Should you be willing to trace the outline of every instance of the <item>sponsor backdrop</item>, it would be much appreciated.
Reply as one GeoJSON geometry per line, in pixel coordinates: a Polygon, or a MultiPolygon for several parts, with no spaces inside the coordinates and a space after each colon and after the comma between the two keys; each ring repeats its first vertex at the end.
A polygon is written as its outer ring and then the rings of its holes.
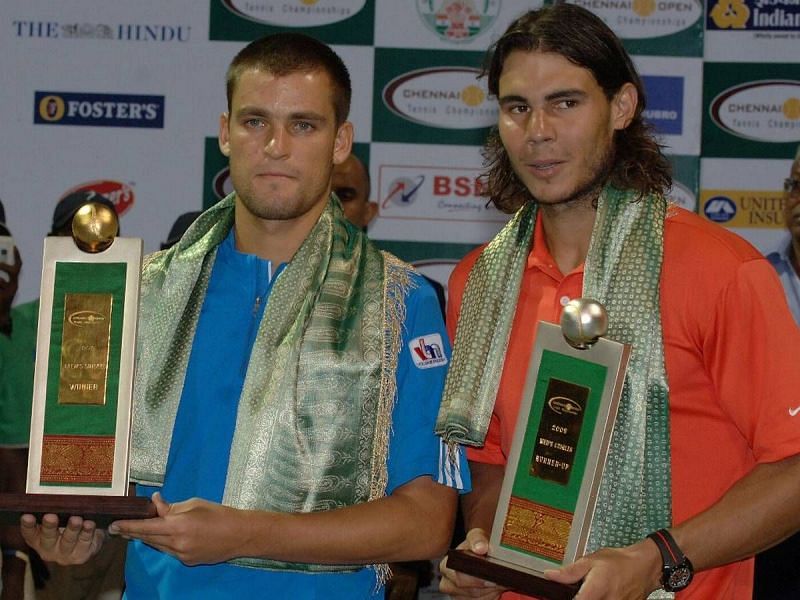
{"type": "MultiPolygon", "coordinates": [[[[371,237],[444,284],[454,263],[472,247],[489,239],[507,219],[480,196],[481,144],[498,113],[479,74],[485,50],[521,11],[541,6],[541,0],[144,0],[5,0],[0,6],[0,95],[4,140],[0,170],[0,195],[25,264],[18,301],[37,296],[42,242],[57,200],[75,189],[95,190],[110,197],[120,210],[123,235],[144,237],[147,252],[158,248],[178,213],[209,206],[231,190],[225,161],[216,144],[220,113],[225,110],[224,75],[228,62],[245,42],[271,32],[296,29],[333,44],[351,70],[355,92],[351,117],[356,129],[356,153],[368,164],[379,215],[370,228],[371,237]]],[[[649,0],[575,0],[603,18],[624,40],[643,76],[648,95],[646,117],[658,132],[675,169],[674,201],[740,233],[766,252],[783,240],[781,187],[800,137],[800,72],[797,49],[800,38],[800,4],[793,0],[649,0]]]]}

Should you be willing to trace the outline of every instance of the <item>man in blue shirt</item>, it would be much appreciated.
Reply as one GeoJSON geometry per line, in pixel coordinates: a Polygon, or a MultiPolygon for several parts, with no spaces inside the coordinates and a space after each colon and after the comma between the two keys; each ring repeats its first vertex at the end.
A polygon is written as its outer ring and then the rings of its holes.
{"type": "MultiPolygon", "coordinates": [[[[470,486],[459,448],[447,447],[432,433],[450,350],[433,292],[417,274],[394,257],[377,251],[359,229],[347,223],[338,202],[331,197],[331,169],[349,156],[353,136],[348,117],[350,80],[341,59],[323,44],[300,34],[277,34],[252,43],[239,53],[228,70],[228,111],[220,119],[220,149],[229,157],[234,193],[201,215],[172,249],[150,256],[143,267],[141,316],[131,452],[131,472],[139,495],[151,495],[159,513],[153,520],[113,522],[108,531],[132,539],[126,572],[128,598],[229,598],[245,592],[271,598],[379,598],[387,572],[383,563],[433,557],[449,543],[457,492],[470,486]]],[[[93,523],[74,516],[60,533],[54,515],[46,515],[39,526],[28,514],[22,520],[23,536],[48,559],[65,564],[83,563],[99,551],[104,535],[93,523]]]]}

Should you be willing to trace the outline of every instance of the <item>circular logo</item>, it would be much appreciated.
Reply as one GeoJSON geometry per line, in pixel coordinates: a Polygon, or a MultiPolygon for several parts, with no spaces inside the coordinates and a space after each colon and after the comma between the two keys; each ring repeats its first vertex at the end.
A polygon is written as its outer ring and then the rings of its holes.
{"type": "Polygon", "coordinates": [[[381,208],[386,208],[390,203],[397,206],[410,206],[416,199],[417,192],[421,186],[425,179],[424,175],[419,175],[416,180],[406,177],[400,177],[392,180],[388,187],[386,196],[381,204],[381,208]]]}
{"type": "Polygon", "coordinates": [[[786,118],[790,120],[795,120],[800,119],[800,98],[795,97],[791,97],[786,100],[783,104],[783,113],[786,118]]]}
{"type": "Polygon", "coordinates": [[[579,403],[569,398],[561,396],[554,396],[548,400],[548,404],[551,410],[556,413],[561,415],[565,414],[570,415],[576,415],[580,413],[582,409],[579,403]]]}
{"type": "Polygon", "coordinates": [[[619,2],[597,2],[593,0],[569,0],[593,12],[610,26],[621,39],[649,39],[673,34],[687,29],[698,23],[703,15],[703,3],[699,0],[627,0],[619,2]]]}
{"type": "Polygon", "coordinates": [[[708,199],[704,206],[704,215],[710,220],[719,223],[725,223],[731,220],[735,217],[737,210],[736,204],[731,199],[726,196],[715,196],[708,199]]]}
{"type": "Polygon", "coordinates": [[[750,9],[743,0],[721,0],[713,6],[709,15],[719,29],[744,29],[750,16],[750,9]]]}
{"type": "Polygon", "coordinates": [[[462,101],[468,106],[474,107],[479,105],[485,100],[485,95],[481,88],[475,85],[469,85],[462,90],[461,95],[462,101]]]}
{"type": "Polygon", "coordinates": [[[238,16],[255,22],[284,27],[314,27],[328,25],[342,21],[354,16],[364,8],[367,0],[327,0],[323,2],[316,0],[286,0],[279,2],[272,0],[222,0],[222,4],[229,10],[238,16]]]}
{"type": "Polygon", "coordinates": [[[417,10],[420,17],[428,28],[444,41],[456,43],[470,41],[491,27],[500,10],[501,0],[417,0],[417,10]]]}
{"type": "Polygon", "coordinates": [[[69,315],[68,320],[71,324],[80,327],[89,326],[97,324],[102,324],[106,319],[104,315],[96,311],[86,310],[78,311],[69,315]]]}
{"type": "Polygon", "coordinates": [[[391,80],[383,89],[382,95],[385,106],[399,117],[421,125],[446,129],[473,129],[489,127],[497,122],[498,109],[495,103],[487,101],[488,91],[481,85],[486,83],[477,79],[481,71],[473,67],[453,66],[439,66],[414,70],[400,75],[391,80]]]}
{"type": "Polygon", "coordinates": [[[800,81],[787,79],[784,80],[761,80],[744,82],[722,91],[711,102],[709,107],[710,115],[715,124],[727,133],[743,138],[762,142],[775,143],[800,142],[800,128],[797,121],[800,117],[800,81]]]}
{"type": "Polygon", "coordinates": [[[65,111],[65,103],[61,97],[53,95],[48,95],[41,99],[38,107],[39,115],[43,120],[51,122],[59,121],[63,118],[65,111]]]}
{"type": "Polygon", "coordinates": [[[656,9],[656,4],[655,0],[633,0],[632,8],[635,13],[642,17],[646,17],[652,14],[656,9]]]}

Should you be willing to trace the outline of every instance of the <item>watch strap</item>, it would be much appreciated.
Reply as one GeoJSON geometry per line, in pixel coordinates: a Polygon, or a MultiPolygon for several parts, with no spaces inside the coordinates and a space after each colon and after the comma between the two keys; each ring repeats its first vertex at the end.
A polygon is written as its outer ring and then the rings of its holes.
{"type": "Polygon", "coordinates": [[[662,587],[668,591],[678,591],[685,588],[691,581],[694,569],[690,560],[685,556],[669,531],[665,529],[661,529],[646,536],[653,540],[659,550],[662,557],[662,587]]]}
{"type": "Polygon", "coordinates": [[[665,529],[661,529],[648,535],[648,537],[654,541],[658,547],[661,554],[664,565],[674,567],[681,563],[686,558],[678,546],[670,532],[665,529]]]}

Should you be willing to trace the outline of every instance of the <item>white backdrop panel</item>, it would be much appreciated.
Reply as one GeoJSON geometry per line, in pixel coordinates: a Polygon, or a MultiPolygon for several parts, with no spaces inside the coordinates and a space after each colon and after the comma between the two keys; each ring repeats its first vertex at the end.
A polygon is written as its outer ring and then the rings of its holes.
{"type": "Polygon", "coordinates": [[[476,179],[481,171],[481,155],[478,147],[433,145],[416,146],[403,144],[373,143],[371,147],[370,169],[373,185],[373,195],[379,204],[379,214],[368,232],[377,239],[436,242],[482,243],[491,238],[509,218],[491,206],[486,207],[486,199],[477,194],[476,179]]]}
{"type": "Polygon", "coordinates": [[[375,45],[381,47],[391,47],[429,49],[472,50],[483,51],[496,40],[514,19],[527,10],[542,6],[541,0],[482,0],[472,3],[483,22],[474,35],[461,38],[448,37],[446,33],[438,33],[431,22],[435,20],[434,16],[444,3],[440,0],[376,0],[376,23],[391,25],[376,27],[375,36],[375,45]]]}
{"type": "MultiPolygon", "coordinates": [[[[738,206],[741,212],[753,212],[752,205],[759,202],[764,209],[758,212],[778,219],[783,218],[779,215],[782,196],[782,182],[789,174],[792,160],[724,159],[702,159],[701,172],[701,187],[705,196],[709,195],[708,190],[718,191],[722,196],[736,199],[743,198],[747,207],[738,206]]],[[[744,214],[734,221],[741,226],[729,226],[730,230],[742,236],[758,248],[762,253],[767,254],[788,242],[788,233],[781,221],[770,227],[741,224],[744,214]]],[[[704,207],[702,202],[698,212],[704,215],[704,207]]]]}

